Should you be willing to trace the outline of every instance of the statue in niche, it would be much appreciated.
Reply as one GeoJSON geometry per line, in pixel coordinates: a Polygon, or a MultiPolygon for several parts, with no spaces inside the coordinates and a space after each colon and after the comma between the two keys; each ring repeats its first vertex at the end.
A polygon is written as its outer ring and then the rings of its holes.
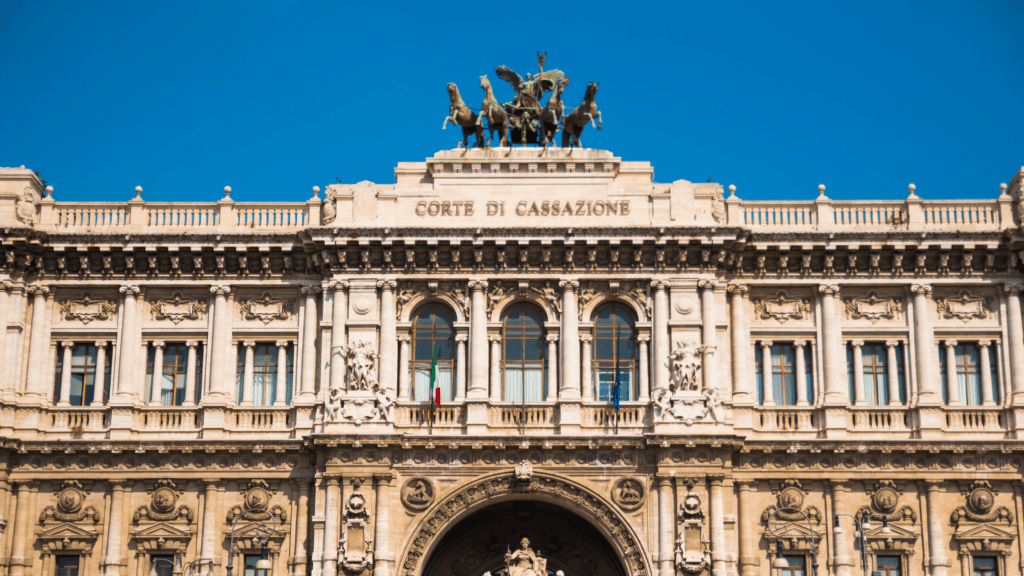
{"type": "Polygon", "coordinates": [[[530,548],[530,543],[529,539],[524,537],[520,543],[521,547],[515,551],[506,552],[505,558],[507,571],[508,576],[544,576],[546,573],[546,559],[543,559],[530,548]]]}
{"type": "Polygon", "coordinates": [[[686,391],[699,391],[701,386],[697,374],[701,367],[701,362],[698,355],[705,347],[698,346],[691,342],[677,344],[675,351],[670,354],[671,378],[671,388],[673,392],[686,391]]]}
{"type": "Polygon", "coordinates": [[[377,354],[369,342],[363,341],[347,347],[340,347],[347,360],[347,366],[346,377],[348,390],[371,390],[376,384],[376,379],[374,375],[374,370],[377,354]]]}

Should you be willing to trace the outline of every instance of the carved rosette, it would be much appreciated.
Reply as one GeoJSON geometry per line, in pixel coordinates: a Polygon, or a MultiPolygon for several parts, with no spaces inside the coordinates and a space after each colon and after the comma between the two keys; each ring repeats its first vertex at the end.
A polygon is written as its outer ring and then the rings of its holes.
{"type": "Polygon", "coordinates": [[[80,298],[67,300],[61,303],[61,316],[68,320],[77,320],[87,324],[94,320],[108,320],[115,311],[115,303],[111,301],[103,299],[94,299],[91,293],[85,292],[80,298]]]}
{"type": "Polygon", "coordinates": [[[158,300],[152,304],[152,313],[157,320],[170,319],[175,325],[186,319],[193,320],[199,319],[201,314],[205,313],[206,309],[206,302],[201,302],[194,298],[185,298],[180,291],[175,291],[171,297],[158,300]]]}
{"type": "Polygon", "coordinates": [[[149,491],[151,501],[149,505],[139,507],[133,515],[133,521],[136,525],[142,520],[162,522],[172,521],[184,518],[189,525],[194,521],[194,513],[191,508],[186,505],[176,507],[177,501],[183,492],[177,489],[176,484],[170,480],[160,480],[155,483],[154,488],[149,491]]]}
{"type": "Polygon", "coordinates": [[[258,319],[266,325],[276,319],[281,320],[285,320],[289,318],[289,304],[286,300],[273,297],[269,291],[263,293],[260,298],[253,298],[240,301],[240,307],[243,318],[250,320],[258,319]]]}
{"type": "Polygon", "coordinates": [[[971,295],[968,290],[961,290],[957,296],[943,298],[936,301],[938,312],[946,319],[956,318],[966,323],[973,319],[987,319],[991,309],[991,299],[971,295]]]}
{"type": "Polygon", "coordinates": [[[764,298],[754,301],[755,314],[760,318],[765,320],[774,319],[780,323],[784,323],[789,320],[802,320],[809,316],[810,310],[809,300],[789,297],[785,291],[779,291],[773,298],[764,298]]]}

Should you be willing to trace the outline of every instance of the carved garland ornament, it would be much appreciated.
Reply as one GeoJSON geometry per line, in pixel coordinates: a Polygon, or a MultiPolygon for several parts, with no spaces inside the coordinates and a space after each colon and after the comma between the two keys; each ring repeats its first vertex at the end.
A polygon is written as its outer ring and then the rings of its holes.
{"type": "Polygon", "coordinates": [[[774,298],[765,298],[754,302],[755,312],[762,320],[774,319],[784,324],[788,320],[802,320],[809,314],[810,308],[808,300],[804,299],[790,298],[785,291],[779,291],[774,298]]]}
{"type": "Polygon", "coordinates": [[[961,506],[955,509],[951,516],[951,523],[956,526],[964,519],[973,522],[985,522],[1004,521],[1012,524],[1012,517],[1010,512],[1004,505],[994,509],[996,493],[989,482],[984,480],[971,483],[966,490],[961,490],[966,500],[966,506],[961,506]]]}
{"type": "Polygon", "coordinates": [[[957,296],[944,298],[937,300],[937,306],[939,313],[946,319],[957,318],[966,323],[972,319],[984,319],[988,317],[990,308],[990,299],[981,297],[972,296],[968,290],[961,290],[957,296]]]}
{"type": "Polygon", "coordinates": [[[287,521],[287,512],[281,507],[276,505],[271,508],[270,503],[271,498],[275,492],[265,480],[257,479],[249,482],[242,492],[244,507],[236,505],[231,508],[227,515],[227,521],[230,525],[240,515],[244,521],[261,521],[270,520],[273,515],[281,525],[287,521]],[[259,510],[268,510],[263,513],[259,510]]]}
{"type": "Polygon", "coordinates": [[[80,320],[84,325],[94,320],[107,320],[115,312],[115,305],[112,301],[101,299],[94,299],[91,293],[86,292],[78,299],[69,299],[61,304],[61,315],[68,320],[80,320]]]}
{"type": "MultiPolygon", "coordinates": [[[[779,490],[773,490],[777,498],[777,505],[771,505],[764,510],[760,518],[761,524],[767,525],[769,519],[774,512],[779,509],[802,509],[807,492],[802,487],[801,483],[797,480],[785,480],[779,490]]],[[[821,524],[822,516],[819,510],[814,506],[809,506],[804,511],[807,517],[816,524],[821,524]]],[[[775,517],[787,522],[794,522],[803,520],[804,516],[800,514],[783,512],[779,512],[775,517]]]]}
{"type": "Polygon", "coordinates": [[[175,325],[186,319],[195,320],[200,318],[200,314],[205,313],[206,309],[206,302],[201,302],[194,298],[185,298],[180,291],[175,291],[170,298],[161,299],[153,303],[152,308],[152,312],[157,320],[170,319],[175,325]]]}
{"type": "MultiPolygon", "coordinates": [[[[546,476],[533,478],[531,489],[537,492],[544,492],[575,503],[577,507],[601,520],[621,551],[628,571],[632,576],[648,576],[649,572],[642,548],[626,524],[609,505],[588,490],[573,485],[561,479],[546,476]]],[[[464,487],[454,493],[424,519],[414,537],[401,567],[401,576],[416,576],[418,564],[426,552],[431,542],[449,521],[480,501],[515,492],[513,478],[507,474],[464,487]]]]}
{"type": "Polygon", "coordinates": [[[880,297],[875,291],[871,291],[865,297],[846,299],[845,303],[848,316],[853,319],[865,318],[874,323],[883,318],[888,319],[894,319],[902,310],[902,302],[896,299],[880,297]]]}
{"type": "Polygon", "coordinates": [[[267,324],[276,319],[285,320],[289,318],[289,306],[286,300],[273,297],[270,292],[264,292],[260,298],[254,298],[241,301],[240,306],[244,318],[250,320],[257,319],[267,324]]]}
{"type": "Polygon", "coordinates": [[[55,520],[59,522],[78,522],[88,518],[95,524],[100,522],[100,513],[92,506],[83,506],[85,496],[82,484],[73,480],[63,482],[55,494],[57,506],[46,506],[40,514],[39,523],[45,525],[48,521],[55,520]]]}

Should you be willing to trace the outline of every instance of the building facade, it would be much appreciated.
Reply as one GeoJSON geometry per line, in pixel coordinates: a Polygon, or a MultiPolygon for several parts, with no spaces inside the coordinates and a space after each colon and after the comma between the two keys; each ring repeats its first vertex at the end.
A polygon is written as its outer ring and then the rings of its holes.
{"type": "Polygon", "coordinates": [[[59,202],[27,168],[0,168],[0,317],[7,320],[0,353],[0,572],[3,576],[190,574],[250,574],[264,550],[276,576],[544,576],[798,575],[879,572],[887,576],[1020,574],[1024,541],[1024,332],[1021,313],[1024,170],[983,200],[925,201],[911,188],[905,201],[838,202],[820,194],[808,202],[747,202],[715,183],[654,183],[652,166],[593,149],[442,150],[424,162],[398,163],[395,184],[331,185],[305,202],[247,203],[225,196],[213,203],[151,203],[137,193],[129,202],[59,202]]]}

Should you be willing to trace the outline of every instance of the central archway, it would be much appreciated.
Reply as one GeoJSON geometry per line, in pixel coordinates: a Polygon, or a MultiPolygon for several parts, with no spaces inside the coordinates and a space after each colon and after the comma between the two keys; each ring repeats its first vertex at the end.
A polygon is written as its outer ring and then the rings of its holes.
{"type": "Polygon", "coordinates": [[[587,521],[566,508],[542,501],[512,500],[485,507],[460,521],[442,537],[426,561],[422,576],[482,576],[486,571],[496,576],[503,576],[505,569],[504,557],[507,551],[518,549],[521,538],[528,538],[532,550],[547,561],[547,569],[549,576],[560,570],[567,576],[627,576],[621,561],[616,555],[613,547],[603,535],[587,521]]]}

